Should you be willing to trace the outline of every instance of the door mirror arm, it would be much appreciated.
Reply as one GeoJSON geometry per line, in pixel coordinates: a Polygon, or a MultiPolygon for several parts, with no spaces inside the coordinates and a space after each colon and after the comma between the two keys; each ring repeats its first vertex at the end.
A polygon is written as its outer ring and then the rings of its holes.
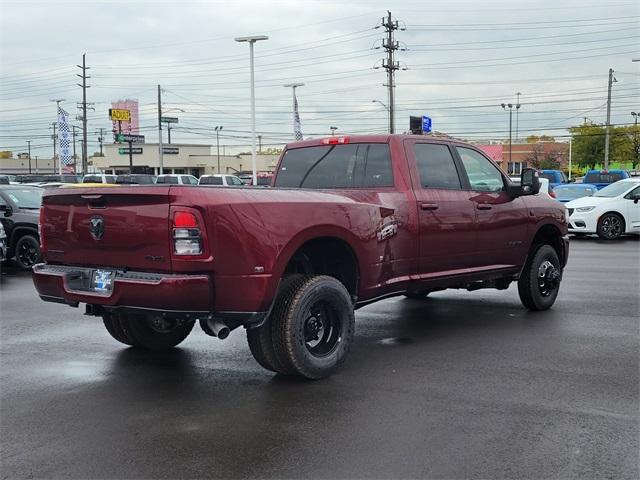
{"type": "Polygon", "coordinates": [[[6,217],[10,217],[12,215],[13,211],[12,207],[9,205],[0,205],[0,212],[4,212],[4,216],[6,217]]]}

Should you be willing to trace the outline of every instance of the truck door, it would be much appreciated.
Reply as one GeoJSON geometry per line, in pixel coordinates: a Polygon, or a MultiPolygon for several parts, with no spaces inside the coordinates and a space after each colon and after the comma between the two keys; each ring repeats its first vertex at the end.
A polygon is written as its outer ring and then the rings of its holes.
{"type": "Polygon", "coordinates": [[[456,161],[448,143],[429,140],[406,140],[405,147],[411,170],[418,173],[413,177],[413,183],[419,219],[419,277],[427,279],[443,272],[457,273],[455,271],[472,267],[476,241],[474,204],[471,198],[474,194],[463,189],[461,166],[456,161]]]}
{"type": "Polygon", "coordinates": [[[499,168],[477,150],[468,147],[456,146],[456,151],[464,168],[471,194],[470,198],[476,211],[477,225],[477,250],[476,259],[478,267],[502,268],[510,266],[521,265],[526,256],[528,246],[525,241],[527,237],[528,210],[522,198],[513,198],[506,192],[505,179],[499,168]]]}

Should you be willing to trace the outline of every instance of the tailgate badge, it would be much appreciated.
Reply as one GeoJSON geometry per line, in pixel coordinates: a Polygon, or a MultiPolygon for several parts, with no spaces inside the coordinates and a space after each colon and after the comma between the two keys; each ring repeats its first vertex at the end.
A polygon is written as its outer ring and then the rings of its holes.
{"type": "Polygon", "coordinates": [[[91,235],[94,240],[99,240],[103,238],[104,232],[104,218],[101,216],[93,216],[89,221],[89,230],[91,235]]]}

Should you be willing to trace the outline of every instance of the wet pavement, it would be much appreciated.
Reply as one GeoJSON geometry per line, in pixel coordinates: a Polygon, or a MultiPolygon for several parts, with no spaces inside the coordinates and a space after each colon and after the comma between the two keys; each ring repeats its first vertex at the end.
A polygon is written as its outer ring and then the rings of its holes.
{"type": "Polygon", "coordinates": [[[148,353],[122,347],[106,333],[99,319],[82,315],[82,310],[39,301],[28,274],[5,268],[0,285],[0,477],[7,478],[488,478],[639,478],[639,330],[640,240],[630,239],[610,244],[591,239],[572,240],[570,262],[554,309],[533,315],[522,308],[514,285],[508,291],[438,292],[425,301],[394,298],[357,311],[356,344],[345,366],[331,379],[312,382],[271,375],[252,360],[242,330],[237,330],[225,341],[205,336],[197,327],[180,347],[168,353],[148,353]]]}

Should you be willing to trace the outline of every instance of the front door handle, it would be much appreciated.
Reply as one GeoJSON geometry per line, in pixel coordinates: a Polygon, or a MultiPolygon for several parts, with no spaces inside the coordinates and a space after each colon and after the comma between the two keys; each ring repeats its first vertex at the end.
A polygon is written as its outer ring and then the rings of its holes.
{"type": "Polygon", "coordinates": [[[440,206],[436,203],[421,203],[421,209],[424,210],[437,210],[439,207],[440,206]]]}
{"type": "Polygon", "coordinates": [[[477,209],[480,210],[491,210],[492,208],[493,207],[489,204],[477,204],[477,209]]]}

